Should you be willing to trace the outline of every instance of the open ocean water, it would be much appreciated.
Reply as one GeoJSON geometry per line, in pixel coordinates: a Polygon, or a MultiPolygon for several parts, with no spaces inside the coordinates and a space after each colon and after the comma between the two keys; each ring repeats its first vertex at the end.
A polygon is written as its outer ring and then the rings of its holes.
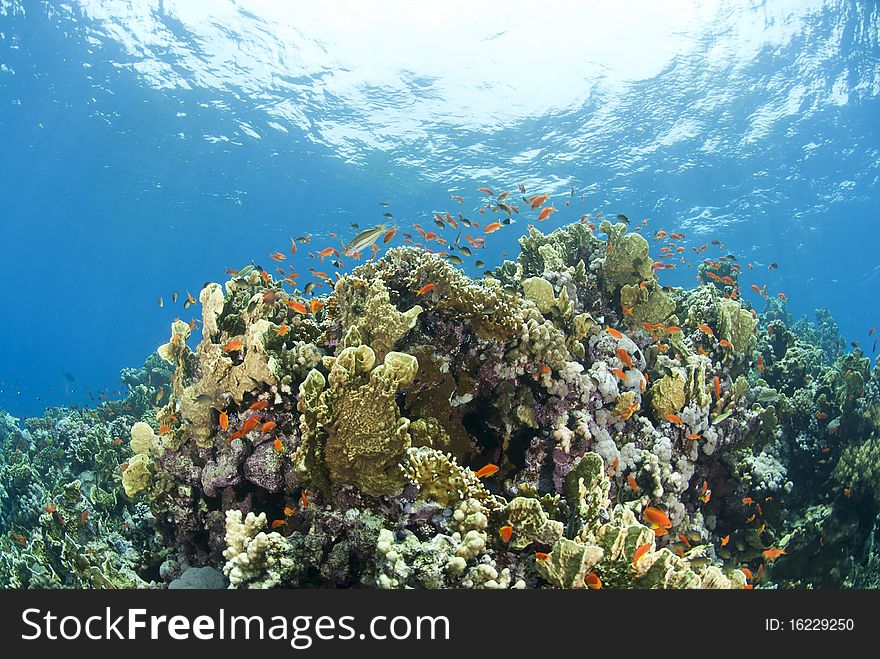
{"type": "MultiPolygon", "coordinates": [[[[655,271],[660,287],[707,287],[706,261],[737,284],[716,289],[761,317],[816,320],[816,309],[828,309],[840,336],[800,328],[829,356],[826,367],[858,350],[824,394],[810,390],[817,419],[796,428],[777,398],[757,398],[749,404],[776,403],[781,426],[759,441],[812,446],[816,456],[844,434],[822,476],[823,496],[776,512],[763,540],[742,530],[752,510],[730,507],[700,513],[698,536],[716,547],[713,559],[733,566],[738,557],[719,558],[725,534],[756,571],[763,551],[806,536],[796,520],[811,506],[852,505],[860,518],[858,551],[875,576],[854,584],[846,567],[829,581],[804,572],[784,573],[780,585],[869,585],[880,582],[873,541],[880,482],[856,492],[835,465],[847,450],[869,455],[878,425],[847,428],[847,414],[880,419],[877,359],[880,193],[880,15],[877,3],[830,0],[588,3],[554,2],[383,2],[281,3],[264,0],[71,0],[67,2],[0,0],[0,310],[0,410],[7,411],[6,450],[40,451],[37,428],[16,440],[11,427],[54,408],[97,411],[109,400],[123,400],[110,416],[130,414],[107,436],[124,439],[115,464],[122,463],[134,420],[119,370],[138,367],[168,339],[172,320],[199,321],[188,345],[194,351],[200,337],[201,305],[184,304],[209,282],[223,283],[252,263],[277,282],[296,271],[285,292],[313,280],[324,305],[331,287],[308,269],[342,276],[374,254],[411,243],[439,252],[475,281],[520,253],[519,241],[531,224],[545,234],[574,223],[595,225],[621,216],[649,242],[651,258],[674,267],[655,271]],[[842,387],[860,358],[870,360],[857,392],[842,387]],[[353,260],[351,242],[359,232],[382,225],[378,231],[353,260]],[[531,199],[544,193],[548,199],[531,210],[531,199]],[[847,409],[849,394],[864,407],[847,409]]],[[[732,499],[775,500],[798,488],[795,450],[779,449],[773,459],[789,466],[786,484],[752,493],[742,479],[715,485],[718,469],[707,455],[681,470],[693,484],[673,499],[668,482],[651,496],[677,525],[697,511],[708,487],[732,499]]],[[[51,516],[65,476],[16,494],[10,479],[0,500],[0,527],[18,552],[51,516]],[[13,509],[29,496],[44,508],[26,521],[13,509]]],[[[741,375],[755,388],[770,350],[765,318],[738,369],[718,357],[724,390],[741,375]]],[[[486,448],[487,438],[470,432],[479,449],[457,457],[475,470],[492,461],[514,482],[530,458],[524,443],[515,458],[486,448]]],[[[147,584],[171,581],[170,554],[153,547],[154,563],[130,568],[147,584]]],[[[172,429],[181,415],[168,379],[142,410],[159,433],[159,405],[171,404],[172,429]]],[[[646,462],[621,449],[611,496],[627,499],[627,476],[646,462]]],[[[202,546],[178,564],[224,566],[215,547],[202,546]]],[[[435,290],[394,298],[400,309],[439,304],[435,290]]],[[[74,507],[76,512],[132,522],[121,498],[116,508],[74,507]]],[[[626,307],[615,300],[598,325],[626,329],[626,307]]],[[[559,440],[559,422],[538,420],[526,430],[559,440]]],[[[693,436],[714,427],[707,410],[704,422],[685,417],[693,436]]],[[[232,426],[245,419],[249,399],[228,410],[232,426]]],[[[655,410],[654,426],[669,435],[677,424],[655,410]]],[[[292,320],[334,310],[315,311],[306,298],[292,320]]],[[[71,585],[62,577],[5,585],[71,585]]],[[[71,438],[62,443],[53,469],[63,470],[71,438]]],[[[264,508],[277,518],[288,500],[276,497],[264,508]]],[[[615,453],[596,439],[607,469],[615,453]]],[[[271,421],[299,428],[296,413],[271,421]]],[[[663,447],[635,444],[664,461],[663,447]]],[[[78,463],[69,477],[101,469],[78,463]]],[[[160,518],[167,538],[185,537],[160,518]]],[[[794,384],[776,389],[795,401],[794,384]]],[[[216,425],[225,406],[212,399],[216,425]]],[[[322,348],[332,355],[341,334],[322,348]]]]}

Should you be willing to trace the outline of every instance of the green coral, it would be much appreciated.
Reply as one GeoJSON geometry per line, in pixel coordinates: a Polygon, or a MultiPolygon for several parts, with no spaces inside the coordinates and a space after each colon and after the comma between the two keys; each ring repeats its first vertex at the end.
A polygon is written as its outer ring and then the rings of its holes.
{"type": "Polygon", "coordinates": [[[606,220],[599,225],[599,231],[608,235],[607,244],[608,250],[603,263],[601,273],[608,288],[620,288],[625,285],[637,284],[645,280],[651,280],[653,276],[653,261],[649,256],[649,246],[647,241],[640,235],[636,233],[628,233],[626,225],[622,223],[612,224],[606,220]]]}
{"type": "Polygon", "coordinates": [[[663,421],[668,414],[677,414],[686,404],[686,381],[677,370],[675,373],[665,375],[654,383],[649,390],[651,406],[656,419],[663,421]]]}
{"type": "Polygon", "coordinates": [[[567,265],[583,268],[582,262],[602,244],[592,233],[586,224],[573,224],[557,229],[545,236],[534,226],[528,227],[528,234],[519,238],[519,242],[521,250],[518,259],[521,276],[540,276],[546,273],[564,271],[567,265]]]}
{"type": "Polygon", "coordinates": [[[302,413],[300,424],[303,440],[292,459],[301,477],[325,489],[332,483],[353,485],[369,495],[397,494],[403,486],[404,480],[399,466],[412,442],[409,433],[410,421],[401,416],[396,399],[398,391],[411,383],[418,367],[416,358],[403,353],[389,352],[377,367],[375,353],[370,346],[347,347],[336,357],[325,357],[322,364],[330,371],[327,379],[317,370],[311,371],[300,388],[299,409],[302,413]]]}
{"type": "Polygon", "coordinates": [[[834,471],[835,478],[849,490],[851,494],[871,497],[877,506],[880,506],[880,439],[876,434],[866,440],[848,447],[844,450],[834,471]]]}
{"type": "Polygon", "coordinates": [[[646,322],[653,325],[666,321],[676,309],[676,302],[663,291],[661,286],[652,280],[649,284],[642,286],[638,284],[624,284],[620,291],[620,303],[622,307],[632,308],[632,312],[628,317],[631,324],[640,325],[646,322]]]}
{"type": "Polygon", "coordinates": [[[469,498],[479,501],[488,509],[497,509],[501,504],[485,487],[470,469],[459,465],[454,457],[435,449],[423,446],[411,448],[407,452],[406,460],[401,466],[401,470],[406,479],[419,487],[420,497],[426,500],[436,502],[445,507],[449,507],[469,498]]]}
{"type": "Polygon", "coordinates": [[[735,355],[742,356],[750,353],[755,343],[754,334],[758,320],[737,301],[727,298],[721,298],[718,303],[718,327],[721,338],[728,340],[731,344],[735,355]]]}
{"type": "Polygon", "coordinates": [[[551,546],[563,535],[563,526],[562,522],[550,519],[539,500],[534,498],[516,497],[509,502],[500,514],[500,525],[510,525],[514,530],[508,546],[512,549],[519,550],[524,549],[532,544],[551,546]]]}
{"type": "Polygon", "coordinates": [[[375,353],[377,360],[382,360],[387,353],[393,350],[402,337],[414,327],[423,308],[417,304],[402,313],[391,302],[389,292],[381,280],[365,281],[359,277],[340,277],[334,288],[339,318],[345,328],[356,328],[363,342],[371,346],[375,353]]]}
{"type": "Polygon", "coordinates": [[[551,310],[556,301],[552,284],[542,277],[535,276],[525,279],[522,283],[523,293],[526,299],[533,301],[541,313],[547,315],[551,310]]]}

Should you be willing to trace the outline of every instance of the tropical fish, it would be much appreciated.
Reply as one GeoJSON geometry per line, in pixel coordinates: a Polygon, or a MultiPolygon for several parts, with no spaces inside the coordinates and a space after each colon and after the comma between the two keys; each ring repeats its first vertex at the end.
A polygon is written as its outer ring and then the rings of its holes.
{"type": "Polygon", "coordinates": [[[643,515],[646,520],[653,525],[668,529],[672,527],[672,522],[664,512],[657,508],[649,506],[643,511],[643,515]]]}
{"type": "Polygon", "coordinates": [[[619,360],[628,367],[631,368],[634,366],[633,362],[629,354],[625,350],[621,348],[616,348],[615,353],[619,360]]]}
{"type": "Polygon", "coordinates": [[[304,304],[298,301],[292,301],[288,300],[284,302],[289,308],[298,313],[302,315],[307,315],[308,311],[304,304]]]}
{"type": "Polygon", "coordinates": [[[542,221],[547,220],[556,210],[554,206],[545,207],[540,213],[537,220],[542,221]]]}
{"type": "Polygon", "coordinates": [[[785,555],[786,553],[784,549],[776,548],[771,549],[763,550],[762,554],[766,561],[769,562],[777,558],[782,555],[785,555]]]}
{"type": "Polygon", "coordinates": [[[274,529],[278,528],[287,524],[286,520],[282,519],[275,519],[271,524],[271,528],[274,529]]]}
{"type": "Polygon", "coordinates": [[[267,421],[261,426],[260,431],[261,433],[266,434],[270,432],[276,428],[277,423],[273,421],[267,421]]]}
{"type": "Polygon", "coordinates": [[[383,237],[383,244],[386,244],[390,242],[398,231],[398,227],[394,227],[386,232],[383,237]]]}
{"type": "Polygon", "coordinates": [[[550,557],[550,553],[536,551],[535,556],[536,560],[542,561],[546,560],[550,557]]]}
{"type": "Polygon", "coordinates": [[[274,452],[279,453],[283,452],[283,443],[281,439],[280,438],[276,438],[273,443],[274,452]]]}
{"type": "Polygon", "coordinates": [[[715,394],[716,400],[720,398],[721,392],[721,386],[719,377],[716,374],[713,378],[713,386],[715,394]]]}
{"type": "Polygon", "coordinates": [[[500,222],[494,222],[487,225],[484,230],[484,234],[489,234],[495,232],[503,226],[500,222]]]}
{"type": "Polygon", "coordinates": [[[628,483],[633,490],[634,492],[638,492],[639,488],[634,477],[632,475],[628,475],[626,479],[628,483]]]}
{"type": "Polygon", "coordinates": [[[436,284],[432,283],[428,283],[421,287],[416,293],[417,296],[420,296],[433,290],[436,288],[436,284]]]}
{"type": "Polygon", "coordinates": [[[278,336],[282,336],[286,335],[289,331],[289,327],[285,324],[287,323],[282,322],[282,324],[275,331],[275,335],[278,336]]]}
{"type": "Polygon", "coordinates": [[[664,415],[664,418],[671,423],[678,425],[684,425],[684,421],[676,414],[669,413],[669,414],[664,415]]]}
{"type": "Polygon", "coordinates": [[[729,534],[721,538],[721,547],[723,547],[727,545],[730,539],[730,535],[729,534]]]}
{"type": "Polygon", "coordinates": [[[594,572],[590,572],[584,579],[585,584],[591,589],[602,589],[602,582],[598,575],[594,572]]]}
{"type": "Polygon", "coordinates": [[[269,400],[259,400],[254,402],[254,403],[250,405],[249,410],[254,411],[258,411],[266,409],[269,407],[269,400]]]}
{"type": "Polygon", "coordinates": [[[222,431],[225,432],[227,431],[229,424],[228,412],[224,411],[219,414],[219,426],[222,431]]]}
{"type": "Polygon", "coordinates": [[[386,225],[381,224],[372,228],[362,231],[353,238],[345,247],[344,252],[346,256],[352,256],[356,253],[360,252],[374,244],[380,237],[384,235],[387,229],[386,225]]]}
{"type": "Polygon", "coordinates": [[[619,331],[609,326],[606,326],[605,330],[614,338],[620,340],[623,336],[623,334],[619,331]]]}
{"type": "Polygon", "coordinates": [[[494,196],[494,192],[490,189],[485,187],[481,187],[477,189],[479,190],[478,191],[486,195],[490,196],[494,196]]]}
{"type": "Polygon", "coordinates": [[[697,327],[706,334],[712,336],[714,335],[714,332],[711,327],[710,327],[704,323],[701,323],[697,325],[697,327]]]}
{"type": "Polygon", "coordinates": [[[541,206],[546,202],[549,197],[549,194],[543,194],[541,195],[536,195],[526,200],[526,202],[530,204],[531,209],[534,210],[541,206]]]}
{"type": "Polygon", "coordinates": [[[287,257],[282,253],[277,251],[270,254],[270,258],[278,262],[284,261],[287,257]]]}
{"type": "Polygon", "coordinates": [[[324,303],[317,299],[312,299],[310,302],[310,309],[312,313],[317,313],[324,307],[324,303]]]}
{"type": "Polygon", "coordinates": [[[637,567],[639,561],[648,551],[650,549],[651,543],[646,543],[639,546],[634,553],[632,562],[634,567],[637,567]]]}
{"type": "Polygon", "coordinates": [[[499,531],[500,536],[505,543],[509,542],[512,537],[513,531],[513,527],[510,525],[505,525],[500,528],[499,531]]]}
{"type": "Polygon", "coordinates": [[[241,340],[234,339],[230,341],[222,347],[225,352],[237,351],[241,349],[243,345],[241,340]]]}
{"type": "Polygon", "coordinates": [[[477,478],[484,478],[489,477],[493,475],[499,471],[499,467],[495,464],[489,463],[474,473],[477,478]]]}
{"type": "Polygon", "coordinates": [[[628,382],[628,378],[625,372],[618,368],[614,368],[613,370],[612,368],[612,373],[620,379],[624,381],[624,382],[628,382]]]}

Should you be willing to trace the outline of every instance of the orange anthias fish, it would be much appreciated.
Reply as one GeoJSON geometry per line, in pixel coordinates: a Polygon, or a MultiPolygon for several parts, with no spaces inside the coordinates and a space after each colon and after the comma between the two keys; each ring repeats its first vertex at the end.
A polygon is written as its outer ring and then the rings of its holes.
{"type": "Polygon", "coordinates": [[[477,471],[474,475],[478,478],[484,478],[489,477],[495,474],[499,471],[499,467],[495,464],[489,463],[477,471]]]}
{"type": "Polygon", "coordinates": [[[550,196],[547,194],[543,194],[541,195],[537,195],[527,199],[527,203],[529,203],[532,210],[536,209],[545,203],[550,196]]]}
{"type": "Polygon", "coordinates": [[[684,421],[677,415],[671,413],[664,415],[664,418],[671,423],[678,425],[684,425],[684,421]]]}
{"type": "Polygon", "coordinates": [[[308,315],[308,310],[303,303],[296,301],[288,301],[283,302],[291,309],[297,313],[304,315],[308,315]]]}
{"type": "Polygon", "coordinates": [[[672,522],[664,512],[657,508],[649,506],[643,512],[644,518],[653,525],[657,526],[661,528],[668,529],[672,527],[672,522]]]}
{"type": "Polygon", "coordinates": [[[324,305],[321,301],[313,298],[310,302],[310,309],[312,313],[316,313],[320,311],[324,306],[324,305]]]}
{"type": "Polygon", "coordinates": [[[621,348],[616,348],[615,353],[619,360],[626,366],[630,368],[634,366],[633,362],[629,354],[625,350],[621,348]]]}
{"type": "Polygon", "coordinates": [[[238,431],[234,433],[227,439],[227,443],[231,444],[236,439],[243,437],[256,428],[260,421],[256,415],[247,419],[238,431]]]}
{"type": "Polygon", "coordinates": [[[265,434],[270,432],[276,428],[277,424],[273,421],[269,421],[264,423],[261,427],[260,432],[265,434]]]}
{"type": "Polygon", "coordinates": [[[503,225],[499,222],[494,222],[487,225],[484,230],[484,234],[490,234],[500,229],[503,225]]]}
{"type": "Polygon", "coordinates": [[[624,335],[619,331],[609,326],[606,326],[606,330],[610,335],[616,339],[621,339],[624,335]]]}
{"type": "Polygon", "coordinates": [[[584,579],[586,585],[591,589],[602,589],[602,582],[598,575],[594,572],[590,572],[584,579]]]}
{"type": "Polygon", "coordinates": [[[278,438],[276,438],[273,443],[273,447],[276,453],[282,453],[284,448],[282,440],[278,438]]]}
{"type": "Polygon", "coordinates": [[[236,339],[230,341],[222,347],[225,352],[237,351],[241,349],[243,345],[242,341],[236,339]]]}
{"type": "Polygon", "coordinates": [[[701,439],[701,435],[696,433],[692,433],[694,434],[689,434],[687,437],[688,440],[696,441],[701,439]]]}
{"type": "Polygon", "coordinates": [[[632,475],[628,475],[626,480],[634,492],[638,492],[639,488],[634,477],[632,475]]]}
{"type": "Polygon", "coordinates": [[[651,544],[649,543],[645,543],[637,548],[633,556],[633,566],[637,567],[640,559],[647,553],[650,548],[651,544]]]}
{"type": "Polygon", "coordinates": [[[287,524],[286,520],[282,519],[276,519],[278,520],[274,520],[271,524],[271,528],[274,529],[278,528],[287,524]]]}
{"type": "Polygon", "coordinates": [[[278,336],[283,336],[289,333],[289,327],[285,324],[287,323],[282,322],[282,324],[275,331],[275,335],[278,336]]]}
{"type": "Polygon", "coordinates": [[[717,375],[713,377],[713,385],[716,399],[720,398],[721,392],[721,386],[719,377],[717,375]]]}
{"type": "Polygon", "coordinates": [[[418,290],[416,293],[417,296],[420,296],[433,290],[436,288],[436,284],[432,283],[428,283],[418,290]]]}
{"type": "Polygon", "coordinates": [[[730,535],[729,534],[721,538],[721,547],[723,547],[727,545],[730,539],[730,535]]]}
{"type": "Polygon", "coordinates": [[[702,323],[697,325],[698,328],[706,334],[712,336],[714,335],[714,332],[711,327],[710,327],[704,323],[702,323]]]}
{"type": "Polygon", "coordinates": [[[291,255],[295,255],[297,250],[296,243],[294,239],[291,239],[291,255]]]}
{"type": "Polygon", "coordinates": [[[283,253],[279,252],[275,252],[269,255],[274,260],[278,262],[285,261],[286,257],[283,253]]]}
{"type": "Polygon", "coordinates": [[[757,357],[757,362],[758,370],[763,373],[765,369],[764,363],[761,355],[759,353],[757,357]]]}
{"type": "Polygon", "coordinates": [[[222,411],[219,416],[219,426],[223,432],[227,431],[229,424],[228,412],[222,411]]]}
{"type": "Polygon", "coordinates": [[[481,187],[477,189],[479,190],[478,191],[486,195],[490,196],[494,196],[494,192],[490,189],[485,187],[481,187]]]}
{"type": "Polygon", "coordinates": [[[508,543],[512,537],[513,531],[513,527],[510,525],[505,525],[500,528],[499,531],[500,536],[505,543],[508,543]]]}
{"type": "Polygon", "coordinates": [[[763,551],[762,554],[766,561],[770,562],[771,561],[786,553],[783,549],[774,548],[763,551]]]}
{"type": "Polygon", "coordinates": [[[384,245],[390,242],[398,231],[398,227],[394,227],[388,231],[384,234],[383,243],[384,245]]]}
{"type": "Polygon", "coordinates": [[[324,258],[331,256],[338,256],[339,252],[335,249],[331,247],[328,247],[318,252],[318,255],[323,262],[324,258]]]}
{"type": "Polygon", "coordinates": [[[536,551],[535,556],[536,560],[541,561],[547,560],[550,556],[550,554],[549,553],[536,551]]]}
{"type": "Polygon", "coordinates": [[[719,340],[719,345],[722,347],[727,348],[732,347],[732,345],[729,340],[722,338],[723,339],[719,340]]]}
{"type": "Polygon", "coordinates": [[[249,408],[252,411],[257,411],[265,409],[269,407],[269,400],[259,400],[251,404],[249,408]]]}
{"type": "Polygon", "coordinates": [[[612,373],[620,379],[624,381],[624,382],[628,382],[628,378],[625,372],[620,369],[616,368],[614,368],[613,370],[612,368],[612,373]]]}
{"type": "Polygon", "coordinates": [[[539,221],[543,221],[549,218],[556,210],[554,206],[550,206],[543,209],[540,213],[538,219],[539,221]]]}

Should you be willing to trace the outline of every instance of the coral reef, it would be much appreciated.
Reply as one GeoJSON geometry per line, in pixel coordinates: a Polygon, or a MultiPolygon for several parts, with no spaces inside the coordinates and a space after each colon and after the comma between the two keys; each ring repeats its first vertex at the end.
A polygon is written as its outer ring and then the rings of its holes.
{"type": "Polygon", "coordinates": [[[602,222],[597,229],[583,221],[545,234],[530,226],[517,257],[474,280],[441,255],[413,247],[393,248],[326,283],[324,296],[311,297],[253,265],[200,291],[202,332],[195,344],[194,323],[173,322],[170,339],[140,368],[123,371],[126,396],[89,410],[48,410],[44,418],[19,421],[0,413],[0,583],[16,587],[187,587],[578,588],[713,588],[866,586],[880,583],[880,560],[874,547],[880,498],[880,370],[858,350],[847,353],[830,314],[820,310],[816,322],[791,320],[783,300],[772,300],[760,315],[738,296],[739,268],[724,258],[700,265],[700,285],[689,291],[659,285],[648,241],[622,223],[602,222]]]}

